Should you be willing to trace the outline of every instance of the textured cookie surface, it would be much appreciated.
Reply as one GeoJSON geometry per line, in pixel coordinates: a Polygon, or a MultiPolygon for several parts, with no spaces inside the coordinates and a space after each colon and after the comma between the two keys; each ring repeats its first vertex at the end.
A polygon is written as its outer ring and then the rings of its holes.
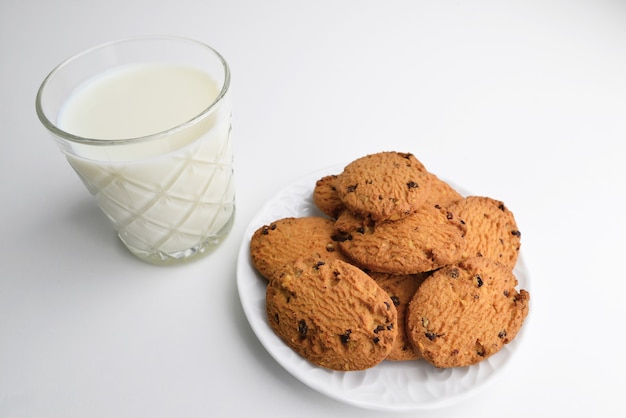
{"type": "Polygon", "coordinates": [[[450,210],[463,220],[467,226],[466,245],[463,255],[464,258],[479,256],[490,258],[512,268],[514,267],[518,259],[521,242],[521,234],[518,228],[513,214],[501,201],[481,196],[469,196],[450,206],[450,210]]]}
{"type": "Polygon", "coordinates": [[[376,223],[354,215],[346,211],[341,214],[335,223],[336,234],[334,238],[338,243],[340,249],[350,261],[361,268],[372,271],[399,274],[412,274],[430,271],[459,260],[465,245],[464,237],[466,229],[458,217],[446,209],[428,205],[424,205],[411,215],[397,221],[376,223]]]}
{"type": "Polygon", "coordinates": [[[299,218],[291,217],[281,219],[259,228],[254,232],[250,242],[250,253],[253,265],[262,276],[268,279],[274,274],[276,270],[300,257],[315,257],[329,259],[346,259],[338,250],[337,245],[331,238],[334,232],[334,222],[327,218],[312,216],[299,218]]]}
{"type": "Polygon", "coordinates": [[[447,266],[435,272],[423,282],[416,292],[407,309],[407,336],[425,360],[438,367],[446,368],[471,365],[483,360],[497,352],[506,344],[515,338],[528,313],[529,305],[529,294],[524,290],[516,291],[517,280],[510,269],[492,260],[482,257],[475,257],[461,262],[455,265],[447,266]]]}
{"type": "Polygon", "coordinates": [[[266,307],[269,324],[277,335],[296,352],[316,365],[335,370],[363,370],[374,366],[386,358],[393,346],[397,333],[397,312],[390,297],[374,280],[361,270],[341,260],[322,261],[308,258],[298,260],[285,268],[283,272],[270,280],[266,294],[266,307]]]}
{"type": "Polygon", "coordinates": [[[420,354],[414,347],[408,339],[406,335],[406,310],[417,289],[427,276],[427,274],[401,275],[371,272],[369,274],[376,282],[381,287],[388,293],[396,307],[398,318],[398,333],[392,349],[386,360],[399,361],[416,360],[421,358],[420,354]]]}
{"type": "Polygon", "coordinates": [[[316,181],[313,193],[313,202],[321,211],[332,219],[336,219],[337,217],[345,208],[342,202],[339,198],[335,184],[337,175],[327,175],[316,181]]]}
{"type": "Polygon", "coordinates": [[[382,152],[375,154],[371,154],[357,159],[348,164],[335,180],[338,195],[346,208],[356,214],[370,217],[374,220],[394,220],[399,219],[413,212],[425,202],[430,189],[430,176],[424,166],[412,153],[382,152]]]}
{"type": "Polygon", "coordinates": [[[464,197],[447,182],[441,179],[432,173],[429,173],[430,179],[430,191],[424,204],[439,205],[443,207],[448,207],[460,200],[464,197]]]}

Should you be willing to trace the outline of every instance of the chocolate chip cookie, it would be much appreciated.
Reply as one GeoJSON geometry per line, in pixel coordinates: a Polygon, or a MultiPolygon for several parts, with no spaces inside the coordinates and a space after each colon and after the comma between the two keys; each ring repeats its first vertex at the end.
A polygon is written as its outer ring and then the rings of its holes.
{"type": "Polygon", "coordinates": [[[327,175],[316,181],[313,193],[313,201],[317,208],[332,219],[336,219],[337,217],[345,208],[342,202],[339,198],[335,184],[337,175],[327,175]]]}
{"type": "Polygon", "coordinates": [[[467,230],[465,240],[466,244],[463,253],[463,258],[481,256],[493,259],[513,269],[518,259],[521,242],[521,235],[513,214],[501,201],[489,197],[477,196],[469,196],[451,205],[449,209],[455,213],[465,223],[467,230]]]}
{"type": "Polygon", "coordinates": [[[348,210],[358,215],[370,218],[375,221],[396,220],[404,217],[414,212],[425,202],[430,190],[430,176],[423,164],[412,154],[396,152],[382,152],[365,156],[355,160],[348,164],[335,180],[335,184],[339,198],[348,210]]]}
{"type": "Polygon", "coordinates": [[[269,281],[266,294],[266,308],[269,324],[276,334],[293,350],[316,365],[330,369],[344,371],[363,370],[374,366],[386,358],[393,347],[398,330],[397,311],[389,295],[368,275],[354,266],[340,260],[323,261],[318,258],[307,258],[291,263],[269,281]]]}
{"type": "Polygon", "coordinates": [[[397,221],[374,222],[367,218],[360,217],[344,210],[335,223],[335,234],[333,239],[337,241],[341,252],[354,264],[364,269],[379,272],[399,274],[412,274],[430,271],[459,260],[465,245],[466,227],[454,213],[438,206],[423,205],[416,212],[397,221]]]}
{"type": "Polygon", "coordinates": [[[374,279],[376,283],[388,293],[397,310],[399,327],[397,336],[392,349],[386,359],[393,361],[399,361],[416,360],[421,358],[421,356],[408,339],[406,335],[406,310],[416,291],[421,284],[429,274],[427,273],[407,275],[370,272],[368,274],[374,279]]]}
{"type": "Polygon", "coordinates": [[[307,217],[290,217],[280,219],[259,228],[253,233],[250,243],[250,252],[252,264],[263,277],[269,280],[276,270],[300,257],[315,257],[327,259],[345,259],[342,253],[338,251],[337,244],[332,238],[334,231],[334,222],[327,218],[315,216],[307,217]]]}
{"type": "Polygon", "coordinates": [[[497,262],[484,257],[475,257],[439,269],[426,279],[417,290],[407,309],[407,336],[417,350],[425,360],[440,368],[468,366],[479,362],[498,352],[503,346],[515,338],[528,313],[530,296],[526,290],[516,291],[517,280],[510,269],[497,262]]]}

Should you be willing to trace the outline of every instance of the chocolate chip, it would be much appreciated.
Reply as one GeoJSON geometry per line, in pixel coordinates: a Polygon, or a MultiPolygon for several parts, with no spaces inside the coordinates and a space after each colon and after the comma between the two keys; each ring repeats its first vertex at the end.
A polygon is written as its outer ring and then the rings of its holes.
{"type": "Polygon", "coordinates": [[[449,221],[450,220],[454,219],[454,216],[452,212],[448,211],[447,210],[446,217],[449,221]]]}
{"type": "Polygon", "coordinates": [[[355,185],[351,185],[346,188],[348,189],[346,189],[348,193],[351,193],[356,191],[357,185],[356,183],[355,185]]]}
{"type": "Polygon", "coordinates": [[[373,332],[376,334],[378,334],[378,332],[386,330],[385,329],[385,327],[381,325],[378,325],[374,330],[373,332]]]}
{"type": "Polygon", "coordinates": [[[395,306],[399,306],[400,305],[400,301],[398,297],[399,296],[391,296],[391,299],[393,303],[395,306]]]}
{"type": "Polygon", "coordinates": [[[501,202],[498,206],[498,209],[502,210],[500,211],[505,211],[506,209],[505,205],[502,203],[501,202]]]}
{"type": "Polygon", "coordinates": [[[268,235],[270,230],[274,230],[278,227],[277,226],[276,224],[269,224],[271,225],[266,225],[262,227],[261,234],[264,235],[268,235]]]}
{"type": "Polygon", "coordinates": [[[476,352],[478,356],[484,357],[486,353],[485,348],[479,341],[476,341],[476,352]]]}
{"type": "Polygon", "coordinates": [[[305,338],[306,336],[308,331],[308,327],[305,320],[300,320],[298,323],[298,332],[302,338],[305,338]]]}
{"type": "Polygon", "coordinates": [[[437,338],[443,336],[443,334],[438,334],[431,332],[426,332],[425,335],[430,341],[432,341],[437,338]]]}
{"type": "Polygon", "coordinates": [[[413,181],[409,181],[407,184],[407,187],[410,189],[417,188],[419,187],[418,183],[417,183],[413,181]]]}
{"type": "Polygon", "coordinates": [[[347,344],[348,343],[350,339],[351,329],[347,329],[345,333],[341,335],[340,336],[341,341],[343,344],[347,344]]]}
{"type": "Polygon", "coordinates": [[[506,330],[503,330],[498,333],[498,338],[502,339],[506,337],[507,335],[507,334],[506,330]]]}
{"type": "Polygon", "coordinates": [[[512,232],[511,230],[511,234],[517,237],[521,237],[521,232],[518,230],[513,230],[512,232]]]}
{"type": "Polygon", "coordinates": [[[319,261],[312,267],[316,270],[319,270],[320,267],[326,264],[325,263],[324,261],[319,261]]]}
{"type": "Polygon", "coordinates": [[[374,343],[378,344],[380,340],[379,337],[374,337],[373,340],[374,343]]]}
{"type": "Polygon", "coordinates": [[[337,232],[331,236],[331,239],[336,242],[342,242],[352,240],[352,236],[350,233],[346,232],[337,232]]]}
{"type": "MultiPolygon", "coordinates": [[[[433,261],[433,263],[435,259],[435,255],[433,250],[431,249],[426,249],[425,252],[425,257],[428,259],[433,261]]],[[[414,230],[418,230],[417,228],[414,230]]]]}
{"type": "Polygon", "coordinates": [[[476,277],[477,285],[479,288],[483,285],[483,281],[480,275],[478,274],[476,274],[475,279],[476,277]]]}

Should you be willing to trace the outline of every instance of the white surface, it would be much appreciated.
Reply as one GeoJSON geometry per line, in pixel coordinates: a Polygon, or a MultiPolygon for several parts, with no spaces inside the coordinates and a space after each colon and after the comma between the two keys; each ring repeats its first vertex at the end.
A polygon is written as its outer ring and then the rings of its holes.
{"type": "MultiPolygon", "coordinates": [[[[268,323],[265,302],[267,282],[254,268],[250,256],[249,241],[255,231],[271,222],[288,217],[324,216],[315,205],[312,198],[316,181],[324,176],[342,172],[343,164],[310,173],[287,186],[269,200],[252,219],[244,233],[237,263],[237,287],[243,309],[250,325],[262,344],[275,360],[300,381],[321,393],[345,403],[372,410],[391,411],[411,411],[438,408],[454,404],[487,387],[498,374],[505,373],[521,343],[526,327],[522,328],[514,340],[505,346],[496,354],[475,365],[464,367],[443,369],[434,367],[423,361],[397,362],[385,361],[372,368],[363,371],[341,372],[320,368],[305,360],[283,342],[273,331],[268,323]]],[[[531,291],[530,281],[525,266],[522,253],[514,271],[519,284],[516,288],[531,291]]],[[[455,189],[465,195],[469,195],[455,184],[455,189]]]]}
{"type": "Polygon", "coordinates": [[[393,414],[399,416],[617,417],[626,415],[622,384],[626,368],[620,336],[626,314],[622,265],[626,219],[621,212],[626,182],[626,116],[626,2],[614,0],[559,0],[443,2],[411,1],[196,1],[156,2],[136,0],[90,2],[7,0],[0,3],[0,124],[3,133],[0,160],[0,269],[0,417],[220,417],[225,416],[380,417],[381,412],[353,407],[321,395],[290,375],[267,353],[248,325],[237,295],[235,269],[245,227],[268,199],[294,180],[315,170],[381,150],[413,151],[430,170],[474,192],[503,200],[516,215],[532,285],[530,322],[514,359],[487,389],[455,405],[431,411],[393,414]],[[234,129],[238,214],[231,235],[213,255],[190,265],[163,268],[141,263],[125,251],[79,180],[36,119],[33,103],[37,88],[49,70],[67,56],[104,41],[154,32],[193,37],[215,46],[229,62],[233,71],[234,129]]]}

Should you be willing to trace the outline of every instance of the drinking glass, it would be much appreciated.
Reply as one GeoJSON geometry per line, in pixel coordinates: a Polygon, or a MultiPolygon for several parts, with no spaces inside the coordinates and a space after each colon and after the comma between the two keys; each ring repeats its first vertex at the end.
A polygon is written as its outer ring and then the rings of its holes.
{"type": "Polygon", "coordinates": [[[112,224],[122,242],[136,257],[155,264],[180,263],[205,255],[221,243],[231,229],[235,212],[235,196],[233,174],[233,149],[231,141],[231,113],[230,72],[227,62],[214,48],[195,40],[172,37],[142,37],[116,41],[94,47],[69,58],[53,69],[43,82],[36,96],[36,111],[40,120],[112,224]]]}

